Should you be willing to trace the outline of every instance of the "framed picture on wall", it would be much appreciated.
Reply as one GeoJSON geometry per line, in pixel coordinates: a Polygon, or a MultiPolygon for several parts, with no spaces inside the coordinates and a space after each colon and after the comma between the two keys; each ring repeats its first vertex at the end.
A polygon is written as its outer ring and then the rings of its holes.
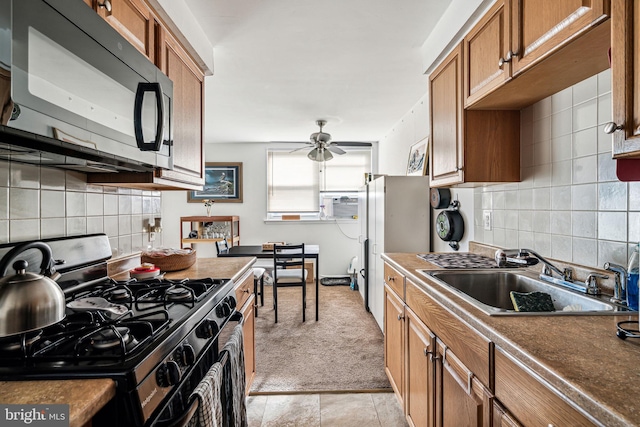
{"type": "Polygon", "coordinates": [[[429,138],[427,137],[410,146],[409,156],[406,175],[409,176],[425,176],[428,172],[428,144],[429,138]]]}
{"type": "Polygon", "coordinates": [[[209,162],[205,164],[205,181],[203,191],[188,191],[188,202],[193,203],[202,203],[203,200],[212,200],[218,203],[242,203],[242,162],[209,162]]]}

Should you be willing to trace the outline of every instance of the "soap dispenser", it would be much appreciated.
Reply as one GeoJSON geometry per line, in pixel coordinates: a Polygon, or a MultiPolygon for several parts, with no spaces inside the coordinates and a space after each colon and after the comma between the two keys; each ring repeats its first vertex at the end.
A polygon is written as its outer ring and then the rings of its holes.
{"type": "Polygon", "coordinates": [[[640,260],[640,242],[635,247],[629,259],[627,273],[628,271],[627,286],[627,296],[629,309],[638,310],[639,305],[638,284],[640,260]]]}

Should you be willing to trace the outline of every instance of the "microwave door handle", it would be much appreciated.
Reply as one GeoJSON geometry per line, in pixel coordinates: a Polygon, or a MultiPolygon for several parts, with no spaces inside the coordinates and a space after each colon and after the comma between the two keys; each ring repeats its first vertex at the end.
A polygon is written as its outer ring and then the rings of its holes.
{"type": "Polygon", "coordinates": [[[164,116],[164,106],[162,96],[162,91],[160,83],[139,83],[136,92],[134,107],[134,126],[136,141],[138,146],[141,151],[159,151],[162,143],[164,116]],[[155,140],[151,142],[145,142],[142,129],[142,113],[144,94],[147,92],[154,92],[156,99],[157,123],[155,140]]]}

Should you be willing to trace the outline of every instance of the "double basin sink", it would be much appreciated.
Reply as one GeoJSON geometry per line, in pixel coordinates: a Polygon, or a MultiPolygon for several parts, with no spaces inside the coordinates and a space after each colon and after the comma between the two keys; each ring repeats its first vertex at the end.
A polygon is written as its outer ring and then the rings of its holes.
{"type": "Polygon", "coordinates": [[[417,270],[423,275],[435,281],[456,293],[462,298],[484,312],[489,315],[545,315],[621,315],[634,313],[625,306],[610,302],[608,296],[594,296],[581,293],[538,279],[535,274],[525,270],[476,270],[447,270],[443,271],[423,270],[417,270]],[[510,294],[511,291],[527,293],[532,292],[543,292],[549,294],[553,301],[555,311],[535,312],[521,312],[514,310],[510,294]]]}

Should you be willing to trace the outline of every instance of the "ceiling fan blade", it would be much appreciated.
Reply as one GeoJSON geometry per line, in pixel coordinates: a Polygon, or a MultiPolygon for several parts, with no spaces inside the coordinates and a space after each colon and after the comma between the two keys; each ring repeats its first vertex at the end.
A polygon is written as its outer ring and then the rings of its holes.
{"type": "Polygon", "coordinates": [[[329,145],[325,147],[333,153],[341,155],[346,153],[347,152],[343,150],[337,146],[332,144],[329,145]]]}
{"type": "Polygon", "coordinates": [[[302,146],[304,147],[300,147],[293,150],[289,151],[289,153],[293,153],[304,149],[308,149],[310,147],[308,146],[302,146]]]}

